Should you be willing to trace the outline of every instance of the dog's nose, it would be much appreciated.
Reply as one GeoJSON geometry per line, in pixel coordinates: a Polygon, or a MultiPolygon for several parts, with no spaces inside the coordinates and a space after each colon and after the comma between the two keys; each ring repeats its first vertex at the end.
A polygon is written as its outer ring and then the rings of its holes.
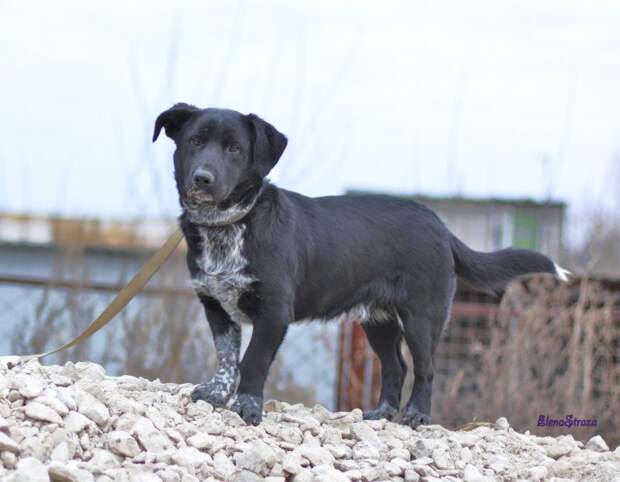
{"type": "Polygon", "coordinates": [[[193,181],[196,187],[203,189],[207,189],[213,185],[214,180],[214,176],[211,172],[206,170],[200,169],[195,172],[193,176],[193,181]]]}

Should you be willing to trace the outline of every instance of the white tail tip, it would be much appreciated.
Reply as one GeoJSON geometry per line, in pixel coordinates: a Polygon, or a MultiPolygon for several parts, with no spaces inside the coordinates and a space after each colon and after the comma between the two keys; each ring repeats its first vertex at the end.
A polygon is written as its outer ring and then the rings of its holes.
{"type": "Polygon", "coordinates": [[[568,282],[570,277],[572,274],[570,271],[565,269],[558,265],[558,264],[554,263],[555,271],[556,271],[556,275],[560,280],[564,282],[568,282]]]}

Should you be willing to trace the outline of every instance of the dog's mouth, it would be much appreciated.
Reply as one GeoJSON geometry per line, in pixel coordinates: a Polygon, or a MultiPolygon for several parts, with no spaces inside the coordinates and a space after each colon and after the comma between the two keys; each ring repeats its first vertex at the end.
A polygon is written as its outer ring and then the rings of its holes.
{"type": "MultiPolygon", "coordinates": [[[[215,195],[193,188],[189,188],[182,197],[181,203],[187,214],[189,220],[195,223],[210,226],[221,226],[233,223],[244,217],[253,207],[258,197],[260,189],[255,194],[252,198],[243,202],[243,196],[238,197],[233,194],[220,199],[215,195]]],[[[241,193],[245,192],[250,193],[250,190],[241,191],[241,193]]]]}
{"type": "Polygon", "coordinates": [[[188,208],[193,209],[212,209],[216,207],[217,201],[214,196],[201,190],[195,189],[191,189],[187,191],[186,198],[186,204],[188,208]]]}

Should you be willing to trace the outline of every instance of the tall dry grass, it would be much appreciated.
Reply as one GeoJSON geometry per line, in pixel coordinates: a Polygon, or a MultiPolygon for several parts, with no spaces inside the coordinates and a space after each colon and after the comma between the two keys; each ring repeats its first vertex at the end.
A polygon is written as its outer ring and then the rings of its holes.
{"type": "Polygon", "coordinates": [[[505,415],[516,429],[543,435],[572,434],[575,438],[586,439],[596,433],[601,434],[610,444],[617,445],[620,441],[620,320],[618,316],[620,301],[618,294],[607,291],[599,281],[585,279],[567,286],[545,276],[513,283],[502,300],[497,317],[488,326],[488,343],[446,382],[434,405],[434,418],[444,424],[455,426],[474,420],[492,420],[505,415]],[[559,420],[569,415],[582,419],[597,419],[597,427],[537,427],[540,414],[559,420]]]}
{"type": "MultiPolygon", "coordinates": [[[[114,319],[103,329],[81,344],[45,359],[45,363],[64,363],[68,361],[92,361],[103,365],[112,374],[125,373],[165,381],[195,381],[204,377],[205,369],[210,370],[214,367],[216,358],[209,330],[200,304],[189,295],[163,294],[140,294],[114,319]]],[[[43,289],[23,287],[24,293],[35,307],[33,312],[27,311],[22,314],[22,319],[13,331],[11,339],[11,352],[17,354],[36,353],[49,350],[65,343],[85,329],[112,299],[115,293],[102,292],[92,288],[87,276],[82,276],[76,288],[61,288],[51,285],[43,289]]],[[[182,287],[181,260],[177,259],[156,281],[161,286],[182,287]]],[[[128,278],[124,273],[119,280],[119,285],[123,284],[128,278]]]]}
{"type": "MultiPolygon", "coordinates": [[[[202,306],[190,290],[180,295],[177,288],[185,285],[188,276],[182,255],[171,258],[150,285],[162,288],[157,294],[140,294],[108,325],[81,344],[41,360],[47,364],[63,364],[68,361],[91,361],[103,365],[110,375],[127,374],[176,383],[199,383],[208,379],[216,368],[217,360],[212,337],[202,306]],[[175,288],[167,294],[165,287],[175,288]]],[[[88,272],[82,268],[88,265],[84,251],[73,250],[59,258],[53,279],[80,279],[75,288],[67,288],[50,285],[44,288],[21,286],[20,290],[29,308],[12,310],[20,317],[12,331],[10,345],[12,354],[23,355],[44,352],[62,345],[84,330],[113,298],[114,293],[95,290],[88,272]]],[[[265,397],[312,404],[316,402],[315,386],[302,386],[297,382],[282,357],[277,357],[271,368],[265,391],[265,397]]],[[[129,278],[130,273],[119,273],[118,285],[123,285],[129,278]]],[[[250,336],[249,330],[244,330],[244,337],[250,336]]]]}

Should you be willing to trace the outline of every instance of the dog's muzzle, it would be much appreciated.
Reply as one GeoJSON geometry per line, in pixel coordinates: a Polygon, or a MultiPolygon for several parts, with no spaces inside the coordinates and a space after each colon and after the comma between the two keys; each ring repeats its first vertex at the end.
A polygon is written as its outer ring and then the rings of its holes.
{"type": "Polygon", "coordinates": [[[201,189],[196,187],[191,187],[186,193],[186,203],[189,208],[201,209],[202,208],[211,208],[215,206],[216,202],[212,194],[201,189]]]}

